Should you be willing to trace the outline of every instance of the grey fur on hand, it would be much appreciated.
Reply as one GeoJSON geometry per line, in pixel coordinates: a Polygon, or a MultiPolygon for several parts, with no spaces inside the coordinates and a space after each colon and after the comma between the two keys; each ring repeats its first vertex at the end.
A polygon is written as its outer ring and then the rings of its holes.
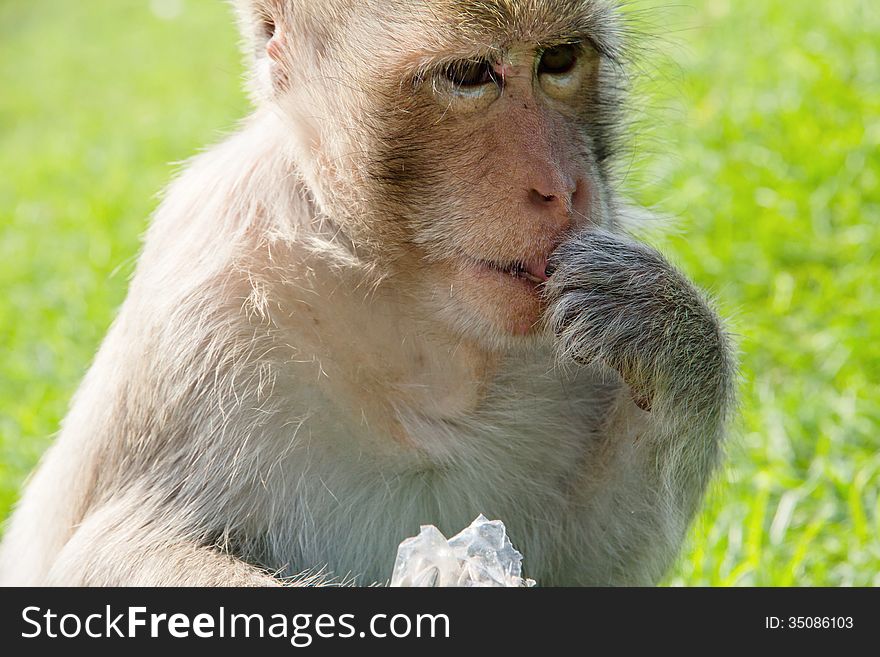
{"type": "Polygon", "coordinates": [[[643,409],[672,413],[683,408],[717,416],[723,414],[732,395],[733,361],[728,339],[718,317],[700,292],[655,249],[630,238],[599,229],[590,229],[581,232],[559,247],[550,260],[553,274],[544,287],[549,303],[546,321],[557,337],[557,351],[561,362],[584,364],[600,360],[618,372],[631,389],[635,403],[643,409]]]}

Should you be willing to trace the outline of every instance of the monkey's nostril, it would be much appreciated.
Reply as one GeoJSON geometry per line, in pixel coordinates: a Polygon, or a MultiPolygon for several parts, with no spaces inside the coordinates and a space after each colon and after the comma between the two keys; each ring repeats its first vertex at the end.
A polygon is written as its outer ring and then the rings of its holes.
{"type": "Polygon", "coordinates": [[[544,205],[553,203],[557,197],[552,194],[545,194],[533,188],[530,192],[530,196],[533,202],[539,205],[544,205]]]}

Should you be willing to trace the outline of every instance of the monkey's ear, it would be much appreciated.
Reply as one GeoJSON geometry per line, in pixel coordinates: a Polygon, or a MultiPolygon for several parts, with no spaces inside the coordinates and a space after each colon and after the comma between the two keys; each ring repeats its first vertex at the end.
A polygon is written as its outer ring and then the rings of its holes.
{"type": "Polygon", "coordinates": [[[244,40],[244,49],[251,62],[254,80],[260,92],[280,92],[288,88],[289,84],[288,68],[289,64],[288,49],[288,17],[285,11],[285,0],[234,0],[234,7],[244,40]]]}

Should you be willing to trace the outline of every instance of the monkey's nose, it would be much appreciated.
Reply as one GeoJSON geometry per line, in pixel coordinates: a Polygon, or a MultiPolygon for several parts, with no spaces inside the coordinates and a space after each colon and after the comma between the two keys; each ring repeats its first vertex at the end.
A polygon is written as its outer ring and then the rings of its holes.
{"type": "Polygon", "coordinates": [[[579,186],[576,181],[570,179],[566,176],[557,175],[549,176],[545,178],[538,176],[533,181],[528,193],[529,204],[543,215],[545,219],[549,219],[560,229],[567,229],[571,223],[572,214],[579,186]]]}
{"type": "Polygon", "coordinates": [[[566,230],[571,224],[572,203],[570,194],[560,193],[547,193],[534,188],[529,191],[529,203],[539,216],[542,223],[548,223],[558,230],[566,230]]]}

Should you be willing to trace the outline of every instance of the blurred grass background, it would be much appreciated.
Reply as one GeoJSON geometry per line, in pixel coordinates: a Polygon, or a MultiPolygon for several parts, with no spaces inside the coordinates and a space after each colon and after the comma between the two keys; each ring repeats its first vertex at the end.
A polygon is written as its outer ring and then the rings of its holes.
{"type": "MultiPolygon", "coordinates": [[[[675,218],[676,230],[664,239],[665,248],[701,285],[715,293],[739,336],[743,359],[742,410],[724,467],[667,583],[687,585],[880,585],[880,259],[880,11],[872,0],[810,2],[694,0],[683,6],[640,0],[630,6],[648,30],[671,34],[654,42],[642,58],[645,120],[634,138],[638,159],[627,182],[636,198],[675,218]]],[[[246,113],[236,32],[227,6],[216,0],[6,0],[0,3],[0,459],[0,518],[6,517],[24,479],[52,438],[76,387],[122,299],[148,216],[177,162],[217,139],[246,113]]]]}

